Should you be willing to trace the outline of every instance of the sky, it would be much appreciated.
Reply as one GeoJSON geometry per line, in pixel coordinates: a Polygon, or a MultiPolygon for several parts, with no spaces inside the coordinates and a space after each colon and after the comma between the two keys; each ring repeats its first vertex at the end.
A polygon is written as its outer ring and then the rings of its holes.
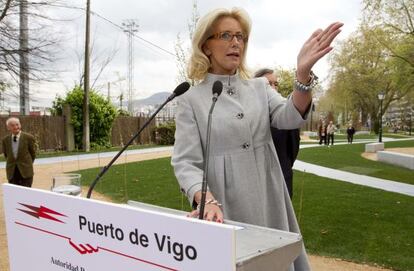
{"type": "MultiPolygon", "coordinates": [[[[151,1],[133,0],[91,0],[91,10],[96,14],[91,17],[91,39],[93,43],[93,57],[100,63],[109,55],[113,55],[112,61],[108,64],[93,87],[106,97],[108,90],[108,82],[112,82],[110,90],[111,101],[116,101],[122,92],[127,97],[127,61],[128,43],[126,34],[118,27],[128,19],[135,19],[139,26],[136,35],[140,38],[134,38],[134,99],[141,99],[162,91],[172,91],[178,83],[177,78],[177,67],[174,48],[179,33],[185,48],[190,46],[188,27],[192,14],[193,0],[155,0],[151,1]],[[157,45],[152,46],[148,42],[157,45]]],[[[344,40],[357,28],[361,14],[362,3],[358,0],[290,0],[286,1],[274,0],[197,0],[198,12],[202,16],[212,9],[219,8],[243,7],[252,19],[252,28],[247,55],[247,66],[253,71],[261,67],[280,67],[288,69],[295,67],[297,54],[305,40],[318,28],[326,28],[331,22],[339,21],[344,23],[343,30],[336,40],[344,40]]],[[[79,76],[83,61],[82,57],[84,49],[85,23],[84,11],[80,9],[57,8],[48,12],[51,16],[60,19],[51,26],[61,41],[57,50],[57,59],[52,66],[57,73],[53,82],[31,83],[31,91],[34,99],[31,103],[49,106],[56,95],[64,96],[79,80],[79,76]]],[[[316,64],[314,70],[323,82],[329,72],[328,58],[326,57],[316,64]]],[[[85,0],[65,0],[68,5],[81,8],[85,8],[85,0]]],[[[95,63],[91,65],[92,73],[90,84],[94,83],[94,78],[100,65],[95,63]]]]}

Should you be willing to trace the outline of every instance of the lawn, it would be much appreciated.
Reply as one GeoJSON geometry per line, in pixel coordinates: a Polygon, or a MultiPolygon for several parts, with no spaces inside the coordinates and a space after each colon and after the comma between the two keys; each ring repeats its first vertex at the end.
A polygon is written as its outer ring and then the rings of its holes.
{"type": "MultiPolygon", "coordinates": [[[[414,184],[414,171],[405,168],[399,167],[376,161],[366,159],[361,156],[365,149],[365,144],[348,144],[344,145],[335,145],[329,148],[325,146],[301,149],[297,159],[307,162],[327,167],[369,176],[411,184],[414,184]]],[[[385,148],[408,147],[414,147],[414,140],[409,140],[405,141],[385,142],[385,148]]]]}
{"type": "MultiPolygon", "coordinates": [[[[414,198],[398,194],[332,180],[300,172],[295,172],[294,181],[294,206],[297,214],[308,251],[313,254],[335,257],[362,263],[376,264],[399,270],[411,270],[414,265],[414,232],[412,228],[414,224],[414,198]]],[[[188,201],[180,192],[170,164],[170,158],[157,159],[113,166],[97,186],[96,190],[110,197],[116,202],[124,203],[129,199],[166,207],[182,210],[190,211],[188,201]]],[[[98,173],[99,169],[81,170],[84,185],[90,183],[98,173]]]]}
{"type": "Polygon", "coordinates": [[[307,249],[312,254],[335,257],[361,263],[376,264],[398,270],[413,270],[414,264],[414,233],[413,229],[414,221],[414,198],[407,196],[371,188],[333,180],[301,172],[294,172],[294,194],[293,201],[307,249]]]}

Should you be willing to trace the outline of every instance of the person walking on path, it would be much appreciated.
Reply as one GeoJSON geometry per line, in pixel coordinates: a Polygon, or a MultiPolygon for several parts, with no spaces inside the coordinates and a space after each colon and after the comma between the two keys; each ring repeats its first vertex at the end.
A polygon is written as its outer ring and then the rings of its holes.
{"type": "Polygon", "coordinates": [[[353,137],[355,133],[355,130],[353,126],[351,125],[353,124],[349,124],[347,130],[347,139],[349,144],[352,144],[353,142],[353,137]]]}
{"type": "MultiPolygon", "coordinates": [[[[278,157],[282,170],[283,174],[288,190],[290,198],[294,197],[293,196],[293,172],[292,168],[297,157],[299,151],[300,141],[300,129],[279,129],[271,126],[271,133],[278,157]]],[[[254,76],[256,78],[261,77],[265,77],[268,79],[270,87],[277,91],[278,91],[278,81],[272,69],[264,68],[257,71],[254,76]]]]}
{"type": "Polygon", "coordinates": [[[36,146],[34,137],[30,134],[21,131],[21,125],[19,119],[11,116],[6,122],[7,129],[11,132],[9,135],[3,138],[2,143],[3,152],[6,159],[6,173],[9,183],[28,187],[32,187],[34,173],[33,169],[33,165],[36,155],[36,146]]]}
{"type": "Polygon", "coordinates": [[[333,121],[330,121],[327,127],[327,130],[326,130],[328,138],[327,141],[328,146],[331,145],[333,146],[334,144],[334,134],[336,130],[336,128],[334,124],[333,125],[333,121]]]}

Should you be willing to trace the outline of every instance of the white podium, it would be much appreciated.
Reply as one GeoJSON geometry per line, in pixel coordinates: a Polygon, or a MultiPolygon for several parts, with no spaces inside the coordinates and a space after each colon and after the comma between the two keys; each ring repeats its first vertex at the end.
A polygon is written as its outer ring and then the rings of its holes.
{"type": "Polygon", "coordinates": [[[85,271],[141,270],[146,271],[166,270],[175,271],[181,270],[220,271],[273,271],[278,270],[285,271],[292,262],[300,253],[302,244],[301,237],[296,234],[229,221],[222,224],[185,217],[187,213],[179,211],[131,201],[127,204],[115,204],[7,184],[3,184],[3,195],[9,253],[10,271],[33,270],[51,271],[58,270],[85,271]]]}
{"type": "MultiPolygon", "coordinates": [[[[265,271],[286,270],[289,266],[300,253],[302,245],[302,239],[299,234],[262,227],[233,221],[225,220],[223,223],[240,227],[235,233],[236,245],[236,271],[265,271]]],[[[182,216],[184,216],[188,213],[180,211],[147,204],[134,201],[128,201],[128,205],[145,209],[182,216]]]]}

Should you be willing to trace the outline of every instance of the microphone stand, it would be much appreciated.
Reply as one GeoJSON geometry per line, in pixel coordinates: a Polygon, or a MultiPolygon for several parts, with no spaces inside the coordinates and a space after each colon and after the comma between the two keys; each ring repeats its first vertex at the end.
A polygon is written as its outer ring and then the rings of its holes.
{"type": "Polygon", "coordinates": [[[213,110],[218,98],[219,94],[215,93],[214,92],[212,100],[213,102],[210,109],[208,117],[207,131],[206,142],[206,154],[204,159],[205,163],[203,175],[202,190],[201,189],[202,194],[200,203],[199,214],[199,219],[203,220],[204,216],[204,210],[206,201],[207,185],[207,176],[209,164],[210,148],[210,138],[211,130],[212,114],[213,110]]]}
{"type": "Polygon", "coordinates": [[[167,99],[150,117],[142,126],[140,129],[128,142],[115,156],[108,164],[108,165],[104,166],[100,172],[90,186],[87,194],[87,198],[90,198],[93,190],[96,185],[101,177],[102,177],[111,166],[125,150],[141,133],[149,124],[163,107],[169,102],[174,99],[177,95],[176,93],[172,93],[167,99]]]}

